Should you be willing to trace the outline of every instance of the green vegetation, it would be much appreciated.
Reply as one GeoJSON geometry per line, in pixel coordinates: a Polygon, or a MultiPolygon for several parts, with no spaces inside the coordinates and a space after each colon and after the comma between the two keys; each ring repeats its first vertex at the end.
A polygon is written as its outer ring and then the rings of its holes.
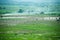
{"type": "MultiPolygon", "coordinates": [[[[0,18],[0,40],[60,40],[60,18],[57,20],[43,20],[45,19],[41,20],[36,19],[37,18],[43,17],[41,18],[48,17],[60,17],[60,12],[59,14],[57,13],[51,13],[45,14],[45,12],[39,12],[37,15],[37,13],[33,15],[21,15],[18,17],[22,17],[20,16],[24,17],[28,17],[28,16],[32,18],[30,19],[31,18],[21,19],[17,18],[13,19],[13,18],[8,19],[0,18]],[[34,18],[35,18],[35,19],[34,19],[34,18]]],[[[31,10],[29,11],[28,12],[28,13],[33,12],[35,11],[32,11],[37,9],[37,7],[30,7],[32,8],[28,7],[19,7],[15,5],[16,6],[10,6],[6,5],[8,6],[3,5],[2,7],[0,4],[0,10],[1,8],[0,13],[0,17],[10,17],[8,16],[1,16],[7,13],[18,12],[18,13],[22,13],[27,9],[31,10]],[[33,9],[33,10],[30,9],[34,8],[33,9]]],[[[12,17],[13,17],[13,16],[12,15],[12,17]]]]}
{"type": "MultiPolygon", "coordinates": [[[[21,23],[15,25],[8,25],[8,23],[5,23],[3,22],[4,20],[7,20],[8,21],[8,20],[11,20],[11,19],[2,19],[3,21],[1,21],[1,19],[0,20],[1,22],[0,25],[1,27],[0,27],[0,32],[2,32],[2,33],[0,33],[0,40],[59,40],[60,39],[60,22],[57,22],[56,20],[48,20],[47,22],[46,20],[39,20],[37,21],[37,20],[34,21],[34,20],[31,21],[31,20],[28,19],[16,19],[16,22],[17,20],[20,20],[21,23]],[[25,23],[24,20],[28,20],[25,23]],[[4,24],[1,24],[3,22],[4,24]],[[22,20],[23,20],[23,21],[22,20]],[[21,22],[22,21],[22,22],[21,22]]],[[[15,19],[12,19],[12,20],[15,20],[15,19]]],[[[14,21],[13,21],[14,22],[14,21]]],[[[10,23],[9,24],[10,24],[10,23]]],[[[12,23],[11,24],[12,24],[12,23]]]]}
{"type": "Polygon", "coordinates": [[[19,9],[18,13],[22,13],[25,12],[21,9],[19,9]]]}

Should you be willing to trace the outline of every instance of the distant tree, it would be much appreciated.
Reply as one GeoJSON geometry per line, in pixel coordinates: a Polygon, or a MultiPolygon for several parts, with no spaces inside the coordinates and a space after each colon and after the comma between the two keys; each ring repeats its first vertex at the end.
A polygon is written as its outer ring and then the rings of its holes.
{"type": "Polygon", "coordinates": [[[0,11],[2,8],[3,7],[0,7],[0,11]]]}
{"type": "Polygon", "coordinates": [[[7,8],[4,7],[0,7],[0,10],[5,9],[7,8]]]}
{"type": "Polygon", "coordinates": [[[4,6],[3,9],[6,9],[4,6]]]}
{"type": "Polygon", "coordinates": [[[60,20],[60,14],[58,16],[59,18],[59,22],[60,20]]]}
{"type": "Polygon", "coordinates": [[[1,9],[0,14],[0,18],[2,18],[4,14],[6,14],[5,8],[6,9],[5,7],[0,7],[0,11],[1,9]],[[3,9],[3,10],[2,11],[2,9],[3,9]]]}
{"type": "Polygon", "coordinates": [[[24,11],[25,10],[19,9],[18,13],[23,13],[24,11]]]}
{"type": "Polygon", "coordinates": [[[57,14],[57,15],[59,18],[59,19],[56,20],[59,21],[60,21],[60,16],[60,14],[57,14]]]}
{"type": "Polygon", "coordinates": [[[1,13],[0,11],[0,18],[1,18],[4,16],[2,15],[6,13],[1,13]]]}
{"type": "Polygon", "coordinates": [[[44,12],[39,13],[42,14],[44,14],[44,12]]]}
{"type": "Polygon", "coordinates": [[[51,13],[51,15],[56,15],[56,13],[51,13]]]}
{"type": "Polygon", "coordinates": [[[60,14],[57,15],[60,16],[60,14]]]}

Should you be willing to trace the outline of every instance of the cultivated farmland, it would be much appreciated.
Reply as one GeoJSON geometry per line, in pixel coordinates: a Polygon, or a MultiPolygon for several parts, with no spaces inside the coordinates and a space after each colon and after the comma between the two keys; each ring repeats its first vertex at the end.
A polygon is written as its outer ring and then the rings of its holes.
{"type": "Polygon", "coordinates": [[[29,15],[31,16],[27,16],[13,17],[4,17],[1,19],[0,20],[0,40],[60,40],[60,21],[58,21],[56,20],[60,18],[58,17],[43,17],[37,16],[33,16],[29,15]]]}

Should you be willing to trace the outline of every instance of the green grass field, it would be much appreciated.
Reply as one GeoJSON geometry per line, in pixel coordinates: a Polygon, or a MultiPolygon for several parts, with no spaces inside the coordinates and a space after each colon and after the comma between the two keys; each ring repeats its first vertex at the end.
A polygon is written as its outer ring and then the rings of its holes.
{"type": "MultiPolygon", "coordinates": [[[[3,18],[5,19],[1,18],[0,19],[0,40],[60,40],[60,21],[54,20],[43,20],[45,19],[41,20],[39,20],[35,18],[39,18],[43,17],[41,18],[48,17],[57,17],[59,16],[55,14],[55,15],[52,13],[45,14],[41,14],[39,13],[41,12],[37,13],[33,15],[20,15],[17,17],[22,17],[20,16],[27,17],[32,17],[30,18],[25,18],[27,19],[23,18],[25,19],[19,18],[21,19],[17,18],[13,19],[14,18],[7,19],[3,18]]],[[[31,7],[27,6],[29,7],[25,6],[21,6],[13,5],[15,6],[9,5],[10,6],[6,5],[2,5],[2,6],[0,4],[0,7],[6,8],[5,9],[1,9],[0,12],[1,13],[10,13],[17,12],[18,14],[19,9],[23,9],[24,11],[25,12],[27,9],[31,11],[32,9],[36,11],[36,10],[39,11],[40,9],[39,8],[41,7],[36,7],[32,6],[34,7],[31,7]]],[[[10,15],[11,16],[7,15],[9,16],[3,16],[6,17],[14,17],[10,15]]],[[[46,9],[45,7],[44,11],[45,9],[46,9]]],[[[46,12],[44,12],[44,13],[45,13],[46,12]]],[[[25,14],[26,13],[24,13],[24,14],[25,14]]],[[[32,14],[33,14],[33,13],[32,12],[32,14]]],[[[58,13],[57,12],[57,14],[58,14],[58,13]]],[[[59,14],[60,14],[60,13],[59,12],[59,14]]]]}
{"type": "Polygon", "coordinates": [[[28,19],[0,19],[0,23],[1,21],[0,26],[0,40],[60,40],[60,22],[59,22],[55,20],[40,20],[32,19],[34,20],[28,19]],[[19,23],[17,23],[18,20],[19,23]],[[8,25],[11,24],[13,25],[8,25]],[[5,21],[4,22],[4,20],[5,20],[5,21]],[[8,22],[7,23],[7,21],[8,21],[8,22]],[[15,24],[15,25],[14,26],[14,24],[15,24]]]}
{"type": "MultiPolygon", "coordinates": [[[[55,20],[45,20],[43,19],[41,20],[37,18],[51,17],[60,17],[60,12],[59,8],[60,10],[60,5],[52,5],[54,4],[53,2],[51,6],[51,4],[48,5],[48,4],[44,6],[42,5],[44,4],[43,2],[41,7],[39,3],[38,5],[40,6],[35,6],[35,4],[33,5],[34,4],[30,4],[33,6],[24,5],[24,3],[21,5],[17,5],[18,3],[16,5],[12,5],[6,4],[8,5],[3,4],[5,5],[1,4],[0,5],[0,40],[60,40],[60,18],[59,21],[55,20]],[[13,16],[18,17],[16,16],[21,17],[29,17],[27,18],[23,18],[25,19],[19,18],[14,18],[16,19],[12,18],[10,18],[6,19],[2,17],[15,17],[13,16]],[[16,13],[19,14],[17,13],[24,14],[24,15],[19,15],[15,16],[17,15],[11,16],[13,15],[7,15],[7,16],[4,14],[9,14],[10,13],[14,13],[12,14],[16,13]],[[26,13],[28,15],[25,15],[26,13]],[[20,13],[19,11],[20,9],[20,13]],[[21,11],[22,9],[22,13],[21,11]]],[[[59,2],[57,3],[59,4],[59,2]]],[[[17,1],[18,0],[16,0],[16,1],[17,1]]],[[[21,3],[20,2],[20,4],[21,4],[21,3]]],[[[46,3],[45,2],[45,4],[46,4],[46,3]]]]}

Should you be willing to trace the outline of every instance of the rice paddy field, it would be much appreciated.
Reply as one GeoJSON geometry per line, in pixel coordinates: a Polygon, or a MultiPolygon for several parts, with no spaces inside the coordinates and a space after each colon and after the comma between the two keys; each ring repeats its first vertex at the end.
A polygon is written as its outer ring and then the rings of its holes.
{"type": "Polygon", "coordinates": [[[0,40],[60,40],[60,21],[57,21],[57,20],[53,18],[54,19],[49,18],[49,19],[44,17],[36,16],[23,16],[27,18],[17,18],[19,17],[15,18],[0,18],[0,40]]]}

